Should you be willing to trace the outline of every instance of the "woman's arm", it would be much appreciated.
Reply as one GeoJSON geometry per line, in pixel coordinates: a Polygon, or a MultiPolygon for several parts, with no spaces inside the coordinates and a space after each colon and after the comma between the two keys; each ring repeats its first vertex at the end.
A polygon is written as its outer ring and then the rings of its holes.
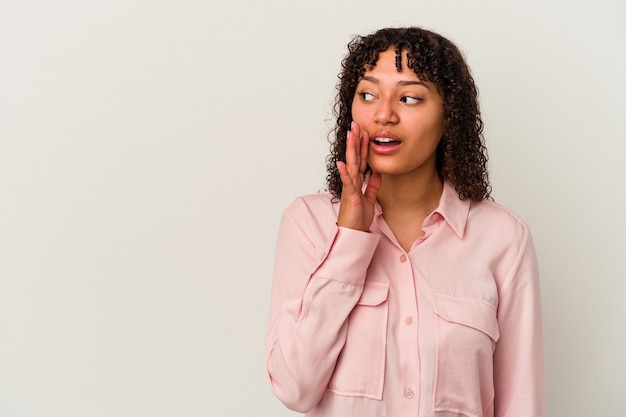
{"type": "Polygon", "coordinates": [[[335,226],[331,216],[331,226],[326,231],[320,230],[320,219],[313,220],[311,216],[317,210],[309,208],[303,200],[298,199],[283,214],[277,243],[269,324],[267,338],[267,359],[266,364],[273,392],[288,407],[299,412],[308,412],[320,400],[332,375],[337,359],[345,343],[348,316],[361,295],[367,269],[379,240],[378,235],[335,226]]]}
{"type": "Polygon", "coordinates": [[[499,288],[498,320],[500,331],[500,338],[497,343],[494,355],[495,417],[545,417],[546,411],[544,377],[543,344],[540,293],[537,262],[531,234],[525,229],[524,240],[513,267],[499,288]]]}

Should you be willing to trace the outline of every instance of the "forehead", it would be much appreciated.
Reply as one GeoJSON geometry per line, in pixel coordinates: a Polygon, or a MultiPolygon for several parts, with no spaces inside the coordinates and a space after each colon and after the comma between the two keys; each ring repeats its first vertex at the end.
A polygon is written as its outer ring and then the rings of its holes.
{"type": "Polygon", "coordinates": [[[414,70],[408,66],[407,52],[403,50],[402,54],[398,54],[395,49],[390,48],[380,53],[376,62],[373,66],[366,65],[364,75],[365,76],[373,75],[372,76],[395,79],[421,80],[414,71],[414,70]]]}
{"type": "Polygon", "coordinates": [[[411,73],[416,74],[408,65],[408,53],[405,49],[399,54],[395,48],[391,47],[386,50],[379,53],[377,58],[373,65],[367,64],[364,67],[366,72],[370,72],[376,70],[386,70],[391,71],[411,73]]]}

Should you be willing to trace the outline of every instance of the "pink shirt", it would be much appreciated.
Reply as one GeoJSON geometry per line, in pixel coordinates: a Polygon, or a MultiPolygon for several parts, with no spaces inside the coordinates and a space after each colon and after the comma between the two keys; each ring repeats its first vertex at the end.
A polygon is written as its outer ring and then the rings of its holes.
{"type": "Polygon", "coordinates": [[[273,392],[288,407],[314,417],[545,417],[541,315],[537,263],[529,228],[512,212],[490,201],[461,201],[451,184],[445,184],[438,208],[426,218],[423,227],[425,235],[414,243],[408,253],[401,248],[385,221],[378,205],[369,233],[336,227],[338,204],[333,204],[328,192],[298,198],[284,211],[278,237],[267,343],[267,368],[273,392]]]}

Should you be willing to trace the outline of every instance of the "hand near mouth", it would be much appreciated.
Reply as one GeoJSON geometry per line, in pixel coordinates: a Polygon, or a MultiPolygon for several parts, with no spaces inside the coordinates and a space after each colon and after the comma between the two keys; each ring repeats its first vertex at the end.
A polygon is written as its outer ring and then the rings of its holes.
{"type": "Polygon", "coordinates": [[[337,225],[357,230],[368,231],[372,223],[377,195],[382,181],[380,174],[372,173],[369,178],[365,191],[362,191],[365,170],[367,166],[369,146],[369,136],[367,132],[362,132],[358,123],[352,121],[351,130],[347,133],[346,152],[346,162],[338,161],[337,165],[343,185],[337,225]]]}

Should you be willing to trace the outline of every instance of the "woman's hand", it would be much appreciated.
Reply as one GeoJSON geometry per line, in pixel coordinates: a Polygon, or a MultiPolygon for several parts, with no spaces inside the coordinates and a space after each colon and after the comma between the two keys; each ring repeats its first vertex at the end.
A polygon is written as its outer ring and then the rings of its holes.
{"type": "Polygon", "coordinates": [[[337,166],[343,184],[341,197],[341,201],[337,224],[339,226],[364,231],[368,231],[372,223],[376,198],[382,181],[380,174],[372,173],[369,178],[365,191],[362,191],[363,180],[368,158],[369,138],[367,132],[361,132],[359,124],[353,121],[350,130],[347,135],[346,152],[346,162],[338,161],[337,166]]]}

